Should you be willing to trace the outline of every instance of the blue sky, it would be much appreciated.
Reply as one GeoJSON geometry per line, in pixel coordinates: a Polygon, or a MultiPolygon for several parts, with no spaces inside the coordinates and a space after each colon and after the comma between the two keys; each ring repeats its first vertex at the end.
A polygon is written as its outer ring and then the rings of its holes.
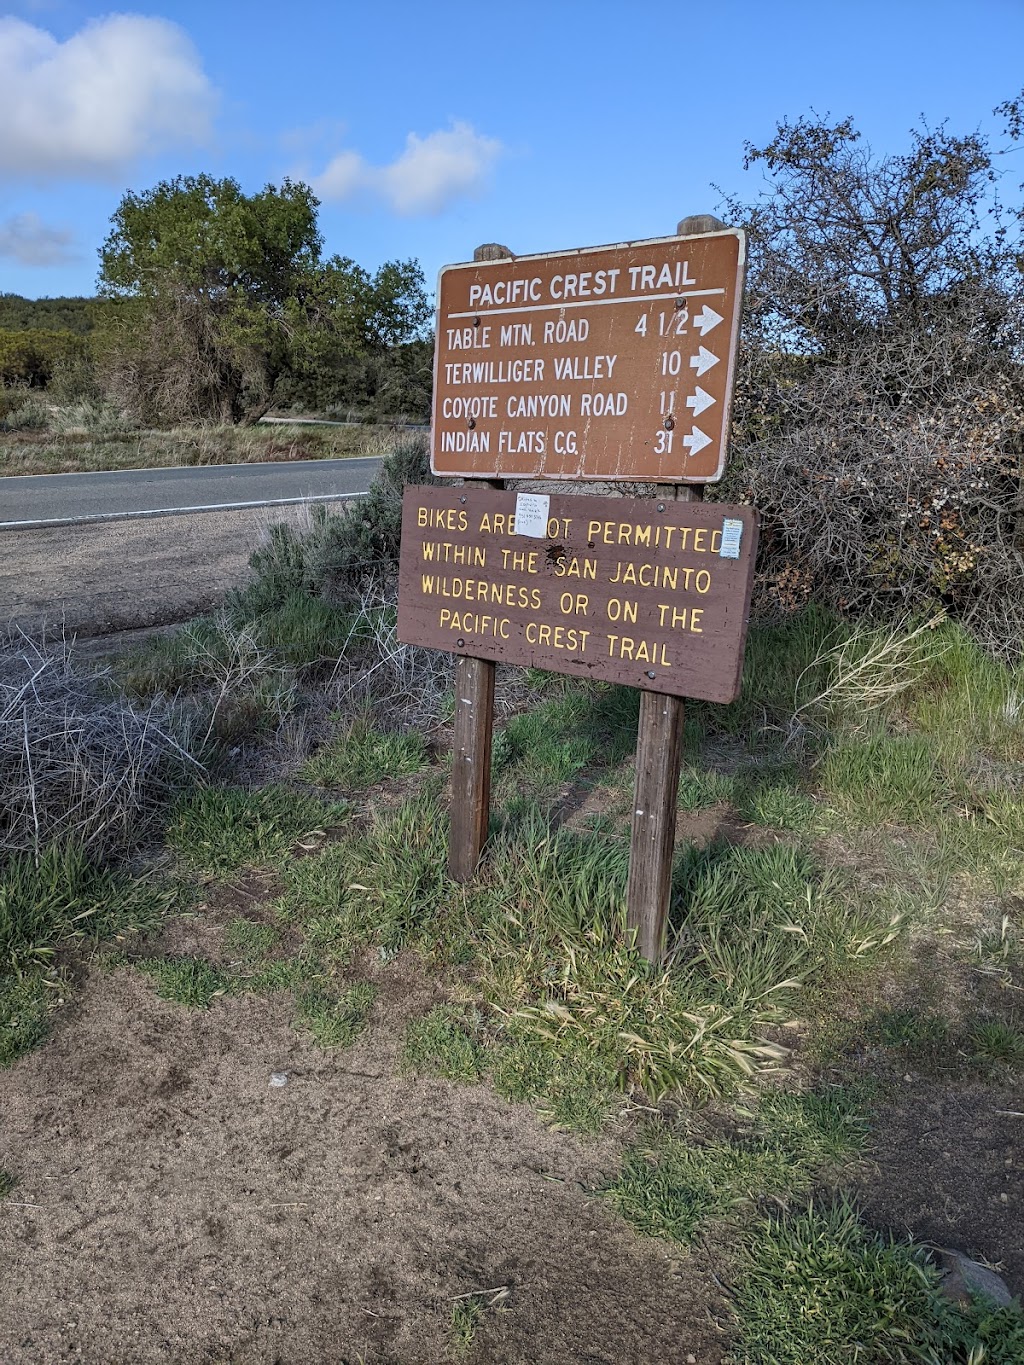
{"type": "MultiPolygon", "coordinates": [[[[372,269],[386,259],[417,257],[431,284],[440,265],[467,258],[480,241],[500,240],[518,252],[543,251],[665,234],[686,213],[714,210],[721,189],[753,195],[760,180],[742,169],[744,141],[767,142],[778,119],[809,113],[851,115],[876,152],[898,151],[919,115],[958,131],[1000,131],[991,109],[1024,86],[1024,0],[809,2],[735,0],[622,3],[528,0],[508,6],[460,3],[231,3],[191,0],[128,11],[65,0],[23,0],[0,12],[0,291],[35,296],[93,292],[98,248],[124,189],[142,190],[180,172],[231,175],[250,191],[288,175],[311,181],[320,196],[325,247],[372,269]]],[[[1024,179],[1024,152],[1009,165],[1013,185],[1024,179]]]]}

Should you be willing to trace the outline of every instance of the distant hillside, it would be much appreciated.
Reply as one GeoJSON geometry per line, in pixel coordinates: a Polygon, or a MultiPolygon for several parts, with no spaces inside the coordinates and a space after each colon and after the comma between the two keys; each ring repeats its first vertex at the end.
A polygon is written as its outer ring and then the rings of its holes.
{"type": "Polygon", "coordinates": [[[22,331],[38,329],[54,332],[65,331],[84,336],[94,328],[97,311],[101,305],[99,299],[79,297],[42,298],[34,301],[12,293],[0,293],[0,331],[22,331]]]}

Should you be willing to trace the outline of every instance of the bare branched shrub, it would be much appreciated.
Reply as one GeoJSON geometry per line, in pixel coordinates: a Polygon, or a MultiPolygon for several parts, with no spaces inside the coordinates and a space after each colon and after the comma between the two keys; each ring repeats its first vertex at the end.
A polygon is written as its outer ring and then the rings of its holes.
{"type": "Polygon", "coordinates": [[[454,659],[446,652],[404,644],[397,638],[395,586],[387,579],[365,582],[348,644],[331,679],[340,705],[346,709],[367,705],[391,720],[400,713],[409,724],[430,725],[449,713],[454,659]]]}
{"type": "Polygon", "coordinates": [[[202,770],[172,730],[165,705],[136,706],[103,693],[104,674],[80,671],[67,641],[39,642],[22,635],[0,643],[0,850],[39,852],[52,841],[73,841],[100,856],[127,846],[147,818],[156,811],[185,772],[197,773],[202,770]]]}
{"type": "Polygon", "coordinates": [[[983,138],[919,128],[905,154],[874,159],[848,120],[834,125],[799,120],[782,126],[764,149],[748,148],[748,161],[765,167],[769,191],[754,205],[729,204],[730,218],[749,227],[751,250],[744,343],[738,381],[733,463],[723,492],[752,502],[762,511],[761,604],[790,610],[813,598],[836,609],[890,619],[946,610],[997,656],[1014,659],[1024,638],[1024,414],[1024,286],[1009,226],[989,216],[993,157],[983,138]]]}

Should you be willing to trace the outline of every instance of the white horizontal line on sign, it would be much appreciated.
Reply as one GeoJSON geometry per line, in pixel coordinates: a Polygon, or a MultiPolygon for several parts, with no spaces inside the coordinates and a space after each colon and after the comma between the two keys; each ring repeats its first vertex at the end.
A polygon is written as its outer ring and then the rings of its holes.
{"type": "Polygon", "coordinates": [[[613,304],[643,304],[671,299],[700,297],[725,294],[725,288],[712,288],[703,290],[680,291],[654,295],[595,299],[536,305],[526,305],[494,309],[474,309],[467,312],[450,313],[445,316],[447,320],[515,313],[545,311],[577,307],[589,307],[613,304]]]}

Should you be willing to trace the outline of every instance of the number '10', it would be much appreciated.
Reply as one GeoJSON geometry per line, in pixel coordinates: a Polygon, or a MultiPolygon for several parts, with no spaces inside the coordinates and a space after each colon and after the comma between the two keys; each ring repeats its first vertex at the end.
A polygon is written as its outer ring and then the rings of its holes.
{"type": "Polygon", "coordinates": [[[679,374],[681,370],[681,352],[675,349],[674,351],[662,353],[662,376],[675,376],[679,374]]]}

